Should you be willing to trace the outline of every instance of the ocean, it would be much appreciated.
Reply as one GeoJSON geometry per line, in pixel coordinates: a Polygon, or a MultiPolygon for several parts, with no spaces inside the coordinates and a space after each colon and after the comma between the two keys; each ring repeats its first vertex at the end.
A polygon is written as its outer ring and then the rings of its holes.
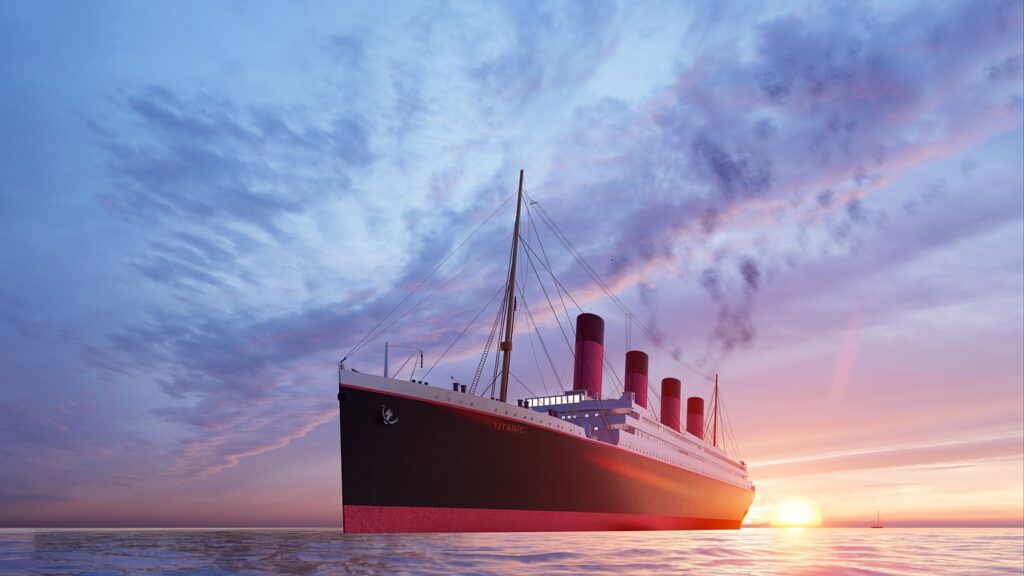
{"type": "Polygon", "coordinates": [[[129,574],[165,575],[360,574],[513,574],[519,576],[546,574],[870,575],[969,574],[1024,574],[1024,529],[885,528],[880,530],[847,528],[798,530],[755,528],[734,531],[468,534],[345,535],[331,530],[228,529],[220,530],[0,530],[0,574],[81,575],[99,576],[129,574]]]}

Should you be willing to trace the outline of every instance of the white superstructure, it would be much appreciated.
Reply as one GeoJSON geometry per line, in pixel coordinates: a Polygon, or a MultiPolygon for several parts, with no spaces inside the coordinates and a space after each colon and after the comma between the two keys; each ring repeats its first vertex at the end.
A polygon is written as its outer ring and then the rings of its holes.
{"type": "Polygon", "coordinates": [[[747,489],[753,489],[744,463],[735,461],[725,452],[694,435],[684,431],[677,432],[646,413],[646,409],[636,403],[632,392],[624,393],[620,398],[595,400],[579,389],[559,395],[527,398],[522,404],[530,409],[578,426],[589,438],[617,446],[623,449],[747,489]]]}

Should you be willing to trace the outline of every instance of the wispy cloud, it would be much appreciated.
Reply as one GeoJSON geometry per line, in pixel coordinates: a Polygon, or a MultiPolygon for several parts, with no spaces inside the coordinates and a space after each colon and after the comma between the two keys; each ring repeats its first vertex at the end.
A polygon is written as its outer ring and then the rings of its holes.
{"type": "MultiPolygon", "coordinates": [[[[609,270],[620,275],[664,253],[675,255],[680,271],[698,281],[719,309],[708,343],[718,355],[750,342],[757,331],[749,316],[759,287],[779,270],[816,257],[823,247],[831,252],[857,249],[867,235],[910,214],[886,208],[887,200],[869,201],[868,195],[895,196],[913,204],[934,203],[948,185],[944,180],[918,192],[896,184],[917,169],[1022,125],[1022,114],[1012,105],[1020,83],[989,72],[995,62],[1013,62],[1019,52],[1019,8],[984,3],[951,5],[922,19],[918,10],[882,15],[828,6],[809,13],[777,17],[761,25],[753,40],[753,55],[715,45],[685,61],[673,86],[638,109],[603,102],[580,110],[563,148],[562,166],[588,166],[585,172],[559,179],[557,189],[580,191],[552,201],[556,212],[573,226],[570,236],[584,239],[595,261],[615,263],[609,270]],[[572,201],[579,193],[591,199],[582,211],[572,201]],[[623,191],[636,191],[636,202],[624,202],[623,191]],[[603,234],[586,236],[587,230],[602,230],[603,234]]],[[[1003,195],[984,198],[994,207],[1005,201],[1003,195]]],[[[1010,77],[1017,78],[1016,68],[1009,64],[1010,77]]]]}
{"type": "Polygon", "coordinates": [[[1024,459],[1024,436],[1017,430],[995,435],[955,439],[937,442],[902,443],[883,445],[818,454],[748,463],[753,473],[760,479],[770,479],[854,470],[901,467],[968,465],[973,461],[983,461],[997,458],[1024,459]]]}

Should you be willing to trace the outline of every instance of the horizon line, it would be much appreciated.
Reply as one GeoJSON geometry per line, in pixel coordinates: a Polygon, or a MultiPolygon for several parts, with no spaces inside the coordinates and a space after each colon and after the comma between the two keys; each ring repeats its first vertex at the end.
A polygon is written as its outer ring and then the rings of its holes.
{"type": "MultiPolygon", "coordinates": [[[[187,530],[206,531],[229,530],[286,530],[309,531],[343,531],[343,527],[338,525],[226,525],[222,526],[170,525],[80,525],[74,526],[27,524],[0,526],[1,531],[30,530],[76,531],[93,530],[143,530],[147,531],[168,530],[187,530]]],[[[1006,522],[984,523],[902,523],[886,524],[884,528],[1015,528],[1024,529],[1024,520],[1013,523],[1006,522]]],[[[797,527],[775,526],[768,523],[746,524],[737,530],[756,528],[761,529],[765,528],[786,530],[794,528],[809,529],[870,529],[870,526],[862,523],[839,523],[797,527]]],[[[727,532],[735,530],[715,530],[727,532]]]]}

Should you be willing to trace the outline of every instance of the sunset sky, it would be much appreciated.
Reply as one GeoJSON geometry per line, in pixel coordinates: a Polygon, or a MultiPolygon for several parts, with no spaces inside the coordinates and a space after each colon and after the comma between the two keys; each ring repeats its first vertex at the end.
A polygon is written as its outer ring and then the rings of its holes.
{"type": "MultiPolygon", "coordinates": [[[[764,523],[786,497],[816,501],[826,525],[867,525],[879,510],[887,525],[1021,525],[1024,520],[1024,12],[1021,1],[904,2],[445,2],[0,2],[0,8],[0,526],[336,525],[339,520],[337,361],[482,221],[502,208],[417,294],[436,294],[347,361],[362,372],[382,372],[384,340],[393,343],[393,369],[417,347],[425,350],[425,372],[477,313],[483,315],[426,379],[439,386],[471,380],[496,309],[483,307],[503,282],[514,208],[509,202],[523,168],[534,221],[523,240],[542,240],[556,273],[583,309],[606,318],[608,353],[621,378],[626,318],[574,261],[539,217],[542,209],[672,356],[633,327],[632,346],[650,352],[652,381],[679,376],[686,395],[709,395],[708,374],[719,373],[728,420],[758,492],[748,523],[764,523]]],[[[522,314],[512,372],[536,394],[571,383],[569,348],[529,270],[525,295],[551,357],[552,371],[522,314]]],[[[512,398],[530,394],[514,380],[512,398]]]]}

